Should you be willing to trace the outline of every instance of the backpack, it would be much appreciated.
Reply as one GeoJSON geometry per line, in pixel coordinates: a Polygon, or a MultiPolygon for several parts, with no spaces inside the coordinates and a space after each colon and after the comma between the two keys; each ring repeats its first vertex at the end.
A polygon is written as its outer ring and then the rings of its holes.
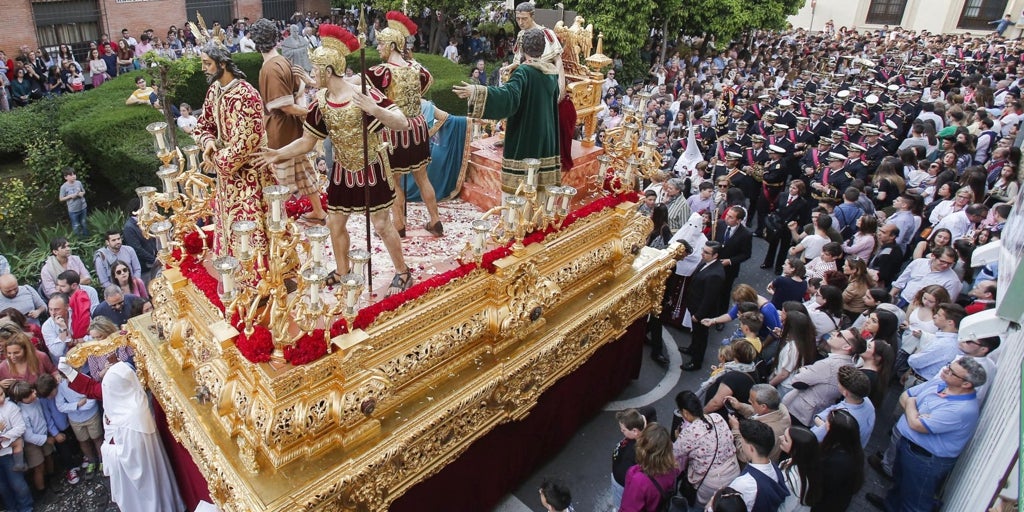
{"type": "MultiPolygon", "coordinates": [[[[846,205],[845,203],[836,207],[833,212],[835,219],[839,223],[838,230],[843,240],[847,240],[855,234],[856,230],[856,221],[864,213],[848,213],[848,209],[842,207],[846,205]]],[[[861,209],[858,207],[852,207],[858,210],[861,209]]]]}

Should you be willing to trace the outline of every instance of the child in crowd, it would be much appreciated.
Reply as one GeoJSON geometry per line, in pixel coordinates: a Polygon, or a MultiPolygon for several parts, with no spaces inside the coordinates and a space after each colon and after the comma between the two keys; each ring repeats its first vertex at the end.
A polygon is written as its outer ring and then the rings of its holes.
{"type": "Polygon", "coordinates": [[[84,198],[85,193],[84,186],[81,182],[77,180],[76,172],[73,167],[66,167],[63,171],[65,182],[61,186],[59,192],[59,200],[66,203],[73,231],[77,235],[83,237],[88,236],[88,230],[86,224],[87,208],[87,204],[84,198]]]}
{"type": "Polygon", "coordinates": [[[828,407],[816,415],[813,420],[814,424],[811,429],[820,442],[824,440],[827,430],[827,420],[832,411],[836,409],[846,409],[856,419],[860,430],[860,439],[862,447],[866,447],[874,427],[875,421],[875,407],[868,396],[870,392],[870,379],[853,365],[844,365],[839,368],[837,377],[839,390],[843,398],[841,402],[828,407]]]}
{"type": "Polygon", "coordinates": [[[841,244],[836,242],[828,242],[822,247],[819,255],[806,264],[806,274],[808,278],[824,277],[827,272],[837,270],[838,266],[836,260],[842,256],[843,252],[841,244]]]}
{"type": "Polygon", "coordinates": [[[626,473],[630,467],[636,464],[636,441],[648,423],[648,418],[637,409],[627,409],[616,413],[616,420],[624,438],[617,444],[612,456],[612,503],[617,504],[621,502],[624,488],[626,473]]]}
{"type": "Polygon", "coordinates": [[[748,311],[740,314],[738,318],[740,330],[744,339],[753,346],[757,353],[761,352],[763,341],[758,334],[764,323],[762,314],[757,311],[748,311]]]}
{"type": "Polygon", "coordinates": [[[12,402],[8,402],[4,393],[0,392],[0,450],[11,449],[13,460],[12,470],[16,472],[23,472],[28,469],[24,456],[24,443],[23,436],[25,428],[24,421],[19,408],[12,402]]]}
{"type": "Polygon", "coordinates": [[[35,387],[39,402],[43,409],[46,417],[49,434],[57,440],[58,436],[63,440],[56,441],[54,446],[56,453],[55,466],[58,471],[64,472],[68,483],[75,484],[79,482],[79,473],[77,459],[77,449],[71,441],[72,433],[68,415],[59,409],[56,400],[58,389],[58,380],[52,374],[42,373],[37,379],[35,387]]]}
{"type": "Polygon", "coordinates": [[[49,428],[44,410],[38,400],[36,389],[28,382],[18,380],[9,389],[10,398],[17,403],[25,423],[25,455],[28,468],[31,472],[30,482],[37,494],[41,494],[46,490],[45,481],[45,474],[51,474],[54,470],[53,459],[54,443],[64,441],[64,435],[59,433],[55,437],[50,435],[49,428]]]}
{"type": "Polygon", "coordinates": [[[804,306],[809,310],[818,306],[815,300],[815,296],[822,285],[823,278],[819,277],[815,277],[807,280],[807,290],[804,299],[804,306]]]}
{"type": "Polygon", "coordinates": [[[99,401],[88,398],[70,388],[67,380],[63,379],[58,384],[56,394],[57,408],[67,414],[74,434],[84,455],[82,465],[86,478],[90,478],[95,474],[99,464],[101,464],[101,448],[104,437],[104,432],[99,409],[99,401]]]}

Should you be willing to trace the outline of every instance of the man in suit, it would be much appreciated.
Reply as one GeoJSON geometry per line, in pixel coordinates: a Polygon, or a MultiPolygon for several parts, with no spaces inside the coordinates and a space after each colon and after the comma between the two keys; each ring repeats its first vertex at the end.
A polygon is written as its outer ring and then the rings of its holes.
{"type": "Polygon", "coordinates": [[[726,272],[719,258],[722,245],[718,242],[710,241],[705,244],[701,254],[702,260],[695,269],[687,286],[685,301],[687,309],[690,313],[692,322],[691,343],[689,347],[680,348],[681,352],[691,356],[691,360],[682,364],[680,368],[687,371],[695,371],[701,368],[708,342],[709,327],[702,324],[701,320],[718,316],[725,311],[717,297],[722,294],[727,294],[723,287],[726,277],[726,272]]]}
{"type": "Polygon", "coordinates": [[[727,211],[723,222],[718,223],[714,239],[722,244],[720,252],[720,262],[725,270],[725,283],[719,298],[720,304],[720,309],[724,311],[727,307],[731,290],[740,270],[740,265],[751,257],[753,237],[751,231],[742,223],[747,213],[742,207],[732,206],[727,211]]]}

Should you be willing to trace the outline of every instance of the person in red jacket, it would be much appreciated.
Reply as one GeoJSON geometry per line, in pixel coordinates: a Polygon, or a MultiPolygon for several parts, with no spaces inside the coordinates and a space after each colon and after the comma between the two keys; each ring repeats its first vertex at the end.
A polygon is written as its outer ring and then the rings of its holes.
{"type": "Polygon", "coordinates": [[[71,323],[69,327],[72,337],[76,340],[80,340],[88,334],[88,328],[91,321],[91,315],[93,300],[90,295],[80,284],[80,277],[76,270],[67,270],[58,275],[56,287],[58,292],[65,294],[68,298],[68,305],[71,311],[71,323]]]}

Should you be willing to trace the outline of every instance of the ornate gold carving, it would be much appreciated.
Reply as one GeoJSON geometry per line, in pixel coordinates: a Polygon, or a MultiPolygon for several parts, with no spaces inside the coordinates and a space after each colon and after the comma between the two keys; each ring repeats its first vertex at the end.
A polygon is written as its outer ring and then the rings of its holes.
{"type": "Polygon", "coordinates": [[[525,417],[545,390],[583,364],[598,349],[617,338],[629,324],[659,305],[664,279],[675,261],[669,252],[656,253],[652,261],[632,267],[629,246],[640,241],[649,224],[631,205],[594,214],[497,263],[494,274],[479,270],[379,317],[371,327],[335,339],[341,349],[305,366],[280,368],[247,362],[232,345],[230,332],[216,326],[219,313],[195,287],[159,277],[152,288],[156,310],[152,316],[131,319],[128,340],[137,349],[140,374],[165,410],[172,433],[189,450],[210,485],[211,497],[225,512],[257,510],[385,510],[393,500],[458,457],[469,444],[502,423],[525,417]],[[209,395],[213,406],[199,399],[199,390],[209,395]]]}

